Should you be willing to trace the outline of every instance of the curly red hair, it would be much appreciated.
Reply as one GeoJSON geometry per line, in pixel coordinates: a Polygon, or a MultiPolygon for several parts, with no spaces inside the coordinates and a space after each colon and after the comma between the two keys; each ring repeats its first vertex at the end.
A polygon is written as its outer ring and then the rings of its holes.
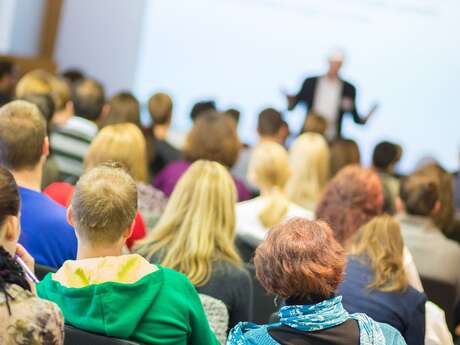
{"type": "Polygon", "coordinates": [[[264,242],[257,248],[254,260],[257,278],[267,291],[285,299],[289,298],[314,299],[324,300],[331,297],[342,280],[345,261],[343,248],[334,238],[333,232],[325,222],[319,221],[312,221],[300,218],[295,218],[272,228],[264,242]]]}
{"type": "Polygon", "coordinates": [[[333,230],[338,241],[343,244],[363,225],[382,212],[384,198],[381,183],[377,174],[372,170],[361,167],[357,165],[352,165],[342,169],[327,185],[316,210],[316,218],[327,222],[333,230]]]}

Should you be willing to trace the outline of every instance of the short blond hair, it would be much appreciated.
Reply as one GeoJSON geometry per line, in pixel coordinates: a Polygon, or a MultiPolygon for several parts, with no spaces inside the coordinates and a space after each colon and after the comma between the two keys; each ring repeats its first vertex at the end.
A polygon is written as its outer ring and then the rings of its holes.
{"type": "Polygon", "coordinates": [[[129,123],[123,123],[106,126],[99,132],[92,142],[84,159],[84,168],[87,170],[102,163],[113,161],[120,163],[131,175],[137,181],[146,181],[147,177],[147,167],[146,144],[145,139],[141,131],[136,125],[129,123]]]}
{"type": "Polygon", "coordinates": [[[77,233],[83,238],[91,243],[111,243],[120,239],[124,231],[130,227],[135,217],[137,210],[137,189],[136,184],[130,175],[123,169],[119,167],[106,165],[102,165],[92,169],[84,174],[79,180],[76,186],[71,202],[73,214],[73,219],[77,233]]]}

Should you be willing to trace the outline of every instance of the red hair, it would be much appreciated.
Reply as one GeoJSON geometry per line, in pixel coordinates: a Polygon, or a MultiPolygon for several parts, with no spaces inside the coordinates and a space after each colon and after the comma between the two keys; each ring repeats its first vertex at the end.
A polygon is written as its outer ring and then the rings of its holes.
{"type": "Polygon", "coordinates": [[[316,212],[316,218],[327,222],[333,230],[338,241],[343,244],[363,225],[377,215],[381,214],[384,201],[382,187],[378,175],[372,170],[363,168],[357,165],[351,165],[343,169],[329,182],[317,207],[316,212]]]}
{"type": "Polygon", "coordinates": [[[257,278],[267,291],[283,298],[310,298],[323,300],[331,297],[342,280],[345,261],[343,248],[334,238],[333,232],[325,222],[308,220],[300,218],[293,218],[287,222],[273,227],[264,242],[257,248],[254,260],[257,278]]]}

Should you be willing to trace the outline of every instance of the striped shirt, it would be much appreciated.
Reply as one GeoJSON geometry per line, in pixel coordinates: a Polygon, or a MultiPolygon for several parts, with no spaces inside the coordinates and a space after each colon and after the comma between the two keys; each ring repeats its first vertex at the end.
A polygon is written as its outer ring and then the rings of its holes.
{"type": "Polygon", "coordinates": [[[61,174],[65,180],[71,183],[76,182],[83,172],[83,160],[90,144],[97,133],[98,129],[97,125],[90,121],[78,116],[74,116],[68,120],[64,126],[54,129],[50,137],[50,144],[53,158],[55,159],[61,174]]]}

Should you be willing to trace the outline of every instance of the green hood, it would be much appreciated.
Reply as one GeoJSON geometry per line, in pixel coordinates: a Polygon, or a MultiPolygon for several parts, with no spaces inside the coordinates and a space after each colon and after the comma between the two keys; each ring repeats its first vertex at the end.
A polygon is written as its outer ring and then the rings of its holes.
{"type": "Polygon", "coordinates": [[[49,274],[37,286],[38,295],[42,298],[54,301],[61,309],[67,323],[80,328],[114,337],[130,338],[145,315],[154,303],[163,285],[164,279],[164,273],[163,268],[152,265],[138,255],[126,255],[118,257],[112,257],[71,261],[67,261],[61,269],[54,274],[49,274]]]}

